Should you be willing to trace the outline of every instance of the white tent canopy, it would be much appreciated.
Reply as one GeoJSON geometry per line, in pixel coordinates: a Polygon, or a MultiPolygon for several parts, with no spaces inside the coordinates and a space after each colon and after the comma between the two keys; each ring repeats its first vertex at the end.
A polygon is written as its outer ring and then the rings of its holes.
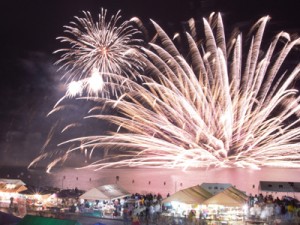
{"type": "Polygon", "coordinates": [[[204,201],[203,204],[209,205],[210,204],[214,204],[221,205],[229,207],[241,207],[247,203],[248,197],[244,192],[239,190],[234,187],[230,187],[219,193],[204,201]]]}
{"type": "Polygon", "coordinates": [[[191,187],[179,191],[175,193],[167,198],[163,200],[163,203],[174,201],[178,201],[181,202],[188,204],[200,204],[204,201],[210,198],[212,195],[211,193],[205,190],[205,189],[198,185],[191,187]]]}
{"type": "Polygon", "coordinates": [[[0,191],[3,192],[20,192],[26,190],[25,184],[22,180],[16,179],[0,179],[0,191]]]}
{"type": "Polygon", "coordinates": [[[111,200],[125,197],[131,195],[130,193],[121,187],[115,184],[111,184],[109,185],[105,185],[90,189],[82,195],[80,197],[81,199],[92,200],[111,200]]]}

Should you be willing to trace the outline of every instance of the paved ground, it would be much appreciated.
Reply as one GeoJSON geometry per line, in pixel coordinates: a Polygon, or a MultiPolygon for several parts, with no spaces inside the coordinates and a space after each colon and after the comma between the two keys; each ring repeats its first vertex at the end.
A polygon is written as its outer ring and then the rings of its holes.
{"type": "MultiPolygon", "coordinates": [[[[123,219],[119,218],[107,218],[109,217],[103,218],[90,216],[86,216],[73,214],[60,214],[57,218],[64,219],[70,219],[75,220],[79,222],[83,225],[124,225],[123,219]]],[[[278,222],[272,221],[271,223],[258,223],[260,224],[266,224],[287,225],[298,225],[300,224],[300,220],[294,221],[296,220],[292,221],[282,221],[278,222]]],[[[250,223],[240,221],[235,223],[231,222],[230,224],[234,225],[257,224],[259,224],[257,223],[250,223]]],[[[173,222],[169,221],[160,221],[160,224],[159,221],[156,225],[165,225],[174,224],[173,222]]],[[[0,211],[2,211],[7,213],[7,210],[3,210],[1,207],[0,211]]],[[[212,223],[208,222],[206,224],[214,224],[216,223],[212,223]]],[[[184,223],[183,224],[187,225],[190,223],[184,223]]],[[[201,222],[200,224],[204,224],[206,223],[201,222]]],[[[145,222],[140,224],[145,225],[145,222]]],[[[1,217],[0,219],[0,225],[1,225],[1,217]]],[[[154,225],[153,223],[152,223],[148,225],[154,225]]],[[[46,216],[48,215],[44,215],[42,216],[46,216]]],[[[131,223],[127,224],[131,225],[131,223]]],[[[179,224],[181,223],[177,223],[175,224],[179,224]]]]}
{"type": "MultiPolygon", "coordinates": [[[[103,218],[87,217],[78,217],[77,220],[79,222],[83,225],[94,225],[98,223],[101,223],[98,225],[124,225],[123,221],[120,219],[111,219],[107,218],[101,219],[103,218]]],[[[256,224],[265,225],[269,224],[276,225],[299,225],[300,223],[295,221],[281,221],[275,222],[275,221],[267,223],[266,222],[258,223],[253,223],[242,221],[233,221],[229,223],[232,225],[251,225],[256,224]]],[[[215,224],[219,225],[224,224],[220,222],[218,223],[219,222],[212,223],[214,222],[210,222],[204,223],[206,222],[199,223],[199,220],[198,223],[189,223],[187,222],[182,224],[185,225],[198,225],[203,224],[210,225],[215,224]]],[[[157,224],[158,225],[168,225],[173,224],[175,223],[168,223],[162,222],[157,224]]],[[[155,224],[152,223],[148,225],[155,225],[155,224]]],[[[145,223],[141,223],[141,225],[145,225],[145,223]]],[[[127,224],[130,225],[131,225],[131,223],[127,224]]],[[[180,224],[181,223],[176,223],[176,224],[180,224]]]]}
{"type": "Polygon", "coordinates": [[[98,223],[105,225],[123,225],[123,221],[122,220],[110,219],[106,219],[91,217],[80,217],[76,220],[79,222],[83,225],[93,225],[98,223]]]}

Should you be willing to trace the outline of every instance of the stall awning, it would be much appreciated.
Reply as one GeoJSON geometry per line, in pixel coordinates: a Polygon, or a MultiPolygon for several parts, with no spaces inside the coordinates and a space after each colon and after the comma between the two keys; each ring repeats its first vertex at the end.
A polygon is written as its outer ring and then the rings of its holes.
{"type": "Polygon", "coordinates": [[[81,199],[94,200],[111,200],[125,197],[131,195],[130,193],[118,185],[114,184],[109,184],[111,185],[105,185],[90,189],[82,195],[80,197],[81,199]]]}
{"type": "Polygon", "coordinates": [[[18,179],[0,179],[0,192],[19,192],[23,191],[27,189],[24,182],[18,179]]]}
{"type": "Polygon", "coordinates": [[[197,186],[190,187],[179,191],[175,193],[167,198],[163,200],[164,203],[174,201],[182,202],[188,204],[200,204],[212,196],[212,194],[200,186],[199,185],[195,185],[197,186]]]}
{"type": "Polygon", "coordinates": [[[203,204],[207,204],[207,205],[211,204],[215,204],[220,205],[231,207],[241,207],[247,202],[248,198],[248,197],[244,192],[239,190],[234,187],[230,187],[206,200],[203,204]]]}

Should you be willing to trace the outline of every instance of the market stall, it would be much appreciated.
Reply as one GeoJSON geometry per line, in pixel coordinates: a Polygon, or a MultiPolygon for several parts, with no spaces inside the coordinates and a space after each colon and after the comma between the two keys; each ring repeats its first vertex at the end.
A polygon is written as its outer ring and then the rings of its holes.
{"type": "Polygon", "coordinates": [[[105,185],[94,188],[91,189],[86,192],[80,196],[80,199],[84,201],[83,203],[85,206],[83,210],[87,213],[95,213],[99,214],[100,217],[104,215],[105,216],[113,216],[114,211],[120,211],[120,204],[119,200],[131,195],[130,193],[120,186],[115,184],[108,184],[110,185],[105,185]]]}
{"type": "Polygon", "coordinates": [[[120,186],[115,184],[108,184],[110,185],[105,185],[90,189],[79,197],[82,199],[93,200],[112,200],[126,197],[131,195],[130,193],[120,186]]]}
{"type": "Polygon", "coordinates": [[[27,189],[24,182],[22,180],[16,179],[0,179],[0,192],[13,193],[18,193],[22,191],[27,189]]]}
{"type": "Polygon", "coordinates": [[[16,202],[15,200],[19,198],[20,196],[19,192],[23,191],[27,189],[24,182],[22,180],[16,179],[0,179],[0,207],[10,208],[14,207],[14,206],[16,202]]]}
{"type": "Polygon", "coordinates": [[[232,221],[243,220],[245,213],[248,197],[243,191],[239,190],[234,187],[230,187],[208,199],[203,202],[203,209],[202,213],[204,219],[210,220],[223,221],[232,221]]]}
{"type": "Polygon", "coordinates": [[[201,210],[201,206],[203,202],[213,196],[212,195],[212,194],[200,186],[196,185],[185,189],[183,189],[171,195],[163,200],[162,203],[165,204],[168,209],[166,213],[168,215],[178,217],[187,217],[193,209],[194,212],[195,210],[195,217],[199,217],[199,214],[201,210]]]}
{"type": "Polygon", "coordinates": [[[28,188],[25,190],[20,192],[26,200],[26,203],[27,209],[32,210],[41,210],[44,208],[57,206],[58,200],[56,195],[57,189],[49,188],[44,187],[44,188],[32,186],[25,186],[28,188]]]}

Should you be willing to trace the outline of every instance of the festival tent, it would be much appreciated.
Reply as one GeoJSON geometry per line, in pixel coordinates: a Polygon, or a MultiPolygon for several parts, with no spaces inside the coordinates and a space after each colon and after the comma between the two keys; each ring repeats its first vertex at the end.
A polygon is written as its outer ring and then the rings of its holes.
{"type": "Polygon", "coordinates": [[[211,197],[212,197],[212,194],[200,186],[198,185],[183,189],[164,199],[163,202],[164,203],[175,201],[181,202],[187,204],[200,204],[211,197]]]}
{"type": "Polygon", "coordinates": [[[89,190],[79,197],[82,199],[91,200],[110,200],[108,196],[104,195],[98,188],[93,188],[89,190]]]}
{"type": "Polygon", "coordinates": [[[27,189],[24,182],[18,179],[0,179],[0,192],[12,192],[17,193],[23,191],[27,189]]]}
{"type": "Polygon", "coordinates": [[[239,190],[232,186],[219,193],[204,201],[203,204],[209,205],[210,204],[221,205],[229,207],[241,207],[247,203],[248,197],[244,192],[239,190]]]}
{"type": "Polygon", "coordinates": [[[47,217],[43,217],[30,215],[26,215],[17,225],[80,225],[82,224],[75,220],[73,220],[58,219],[47,217]]]}
{"type": "Polygon", "coordinates": [[[114,184],[109,184],[111,185],[105,185],[90,189],[82,195],[80,197],[81,199],[92,200],[111,200],[125,197],[131,195],[130,193],[118,185],[114,184]]]}

